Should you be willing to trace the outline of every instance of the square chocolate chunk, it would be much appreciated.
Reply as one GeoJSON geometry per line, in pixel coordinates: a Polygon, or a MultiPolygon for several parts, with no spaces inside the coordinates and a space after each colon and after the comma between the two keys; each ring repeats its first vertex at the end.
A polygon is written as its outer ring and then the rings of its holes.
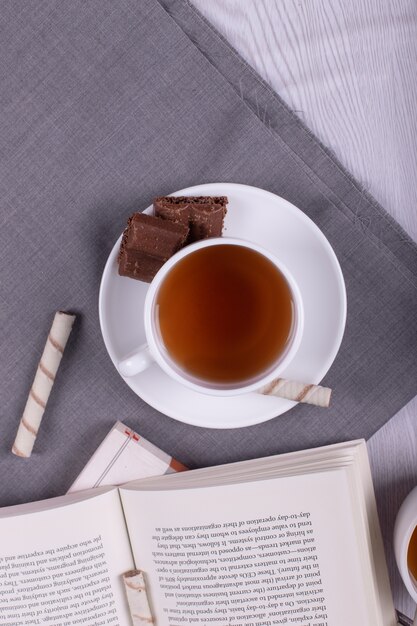
{"type": "Polygon", "coordinates": [[[189,197],[184,196],[176,197],[169,196],[155,198],[154,203],[154,209],[155,215],[169,221],[177,223],[188,224],[190,231],[187,241],[189,243],[211,237],[218,237],[222,235],[224,218],[227,210],[226,206],[228,201],[226,196],[212,197],[205,196],[189,197]]]}
{"type": "Polygon", "coordinates": [[[146,282],[150,282],[163,265],[164,261],[145,253],[129,249],[125,249],[119,260],[119,275],[140,280],[146,282]]]}
{"type": "Polygon", "coordinates": [[[119,274],[144,281],[150,282],[163,263],[167,260],[184,245],[189,232],[188,226],[181,224],[163,220],[143,213],[135,213],[128,219],[128,223],[123,235],[118,258],[119,264],[119,274]]]}

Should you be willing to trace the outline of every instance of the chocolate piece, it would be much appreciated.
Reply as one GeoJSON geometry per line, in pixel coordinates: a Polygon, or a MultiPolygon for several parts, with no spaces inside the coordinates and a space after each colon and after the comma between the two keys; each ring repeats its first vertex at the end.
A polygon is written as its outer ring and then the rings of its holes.
{"type": "Polygon", "coordinates": [[[224,217],[226,212],[225,206],[212,203],[214,204],[200,204],[192,205],[190,223],[189,221],[190,232],[187,241],[191,242],[213,237],[220,237],[222,234],[224,217]]]}
{"type": "Polygon", "coordinates": [[[165,202],[166,198],[159,198],[154,201],[154,210],[155,216],[171,222],[180,223],[189,226],[191,215],[191,204],[188,202],[175,203],[165,202]]]}
{"type": "Polygon", "coordinates": [[[119,260],[119,275],[147,282],[151,282],[151,281],[155,275],[163,265],[165,261],[139,251],[125,249],[119,260]]]}
{"type": "Polygon", "coordinates": [[[166,260],[172,256],[184,243],[188,234],[188,226],[170,221],[165,221],[143,213],[134,213],[128,220],[127,228],[125,229],[121,246],[121,253],[125,248],[129,249],[138,250],[149,255],[166,260]]]}
{"type": "Polygon", "coordinates": [[[166,196],[164,197],[158,197],[154,199],[154,207],[163,205],[194,204],[220,204],[226,208],[229,199],[225,196],[166,196]]]}
{"type": "Polygon", "coordinates": [[[219,237],[222,233],[224,217],[227,211],[226,207],[228,199],[224,196],[214,197],[197,196],[199,197],[186,196],[176,197],[169,196],[167,197],[159,197],[154,200],[154,207],[155,215],[169,221],[177,223],[188,224],[190,231],[186,244],[210,237],[219,237]]]}
{"type": "Polygon", "coordinates": [[[182,247],[186,240],[189,230],[186,225],[164,220],[141,213],[135,213],[128,219],[128,223],[123,235],[118,257],[119,265],[119,275],[127,276],[148,282],[150,282],[163,263],[182,247]]]}

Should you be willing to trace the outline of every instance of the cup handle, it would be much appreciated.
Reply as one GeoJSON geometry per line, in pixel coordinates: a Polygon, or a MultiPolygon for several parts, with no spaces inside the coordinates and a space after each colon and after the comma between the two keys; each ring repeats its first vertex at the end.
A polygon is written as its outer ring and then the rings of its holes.
{"type": "Polygon", "coordinates": [[[125,377],[130,377],[143,371],[155,362],[155,361],[150,352],[148,345],[145,345],[130,354],[124,359],[118,363],[118,369],[121,375],[125,377]]]}

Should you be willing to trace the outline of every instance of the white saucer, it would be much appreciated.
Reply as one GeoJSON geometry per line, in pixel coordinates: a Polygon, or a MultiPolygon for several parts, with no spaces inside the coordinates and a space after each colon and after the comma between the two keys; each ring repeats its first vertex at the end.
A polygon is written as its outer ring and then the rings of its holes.
{"type": "MultiPolygon", "coordinates": [[[[274,253],[291,271],[301,291],[305,314],[305,326],[302,342],[294,359],[282,376],[290,379],[314,383],[319,383],[334,361],[342,340],[346,318],[346,292],[342,273],[333,249],[319,228],[300,210],[282,198],[264,190],[239,184],[225,183],[214,183],[190,187],[172,195],[225,195],[229,198],[228,210],[225,220],[224,235],[253,241],[274,253]]],[[[232,428],[253,425],[283,414],[294,406],[293,402],[255,393],[223,398],[197,393],[172,380],[155,364],[144,372],[124,380],[136,394],[160,412],[185,423],[212,428],[232,428]]],[[[99,312],[101,328],[106,348],[115,365],[130,352],[145,342],[142,310],[148,284],[117,275],[117,259],[120,237],[112,249],[103,273],[99,299],[99,312]]],[[[152,213],[151,206],[145,212],[152,213]]]]}

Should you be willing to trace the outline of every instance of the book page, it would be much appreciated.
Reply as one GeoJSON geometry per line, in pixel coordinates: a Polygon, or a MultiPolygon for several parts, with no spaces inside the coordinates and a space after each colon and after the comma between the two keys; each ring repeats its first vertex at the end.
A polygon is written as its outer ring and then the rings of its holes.
{"type": "Polygon", "coordinates": [[[182,624],[212,624],[223,626],[244,623],[249,626],[289,624],[319,626],[363,624],[377,625],[370,583],[364,573],[360,556],[361,546],[356,533],[351,511],[350,489],[346,471],[341,470],[250,483],[156,492],[120,490],[129,530],[136,567],[144,570],[149,580],[149,597],[159,626],[178,626],[182,624]]]}
{"type": "Polygon", "coordinates": [[[130,620],[120,575],[133,567],[133,563],[118,491],[112,489],[87,497],[87,492],[79,496],[57,498],[39,503],[6,508],[0,511],[0,623],[4,626],[27,626],[52,624],[56,626],[74,625],[93,626],[105,625],[130,626],[130,620]]]}

